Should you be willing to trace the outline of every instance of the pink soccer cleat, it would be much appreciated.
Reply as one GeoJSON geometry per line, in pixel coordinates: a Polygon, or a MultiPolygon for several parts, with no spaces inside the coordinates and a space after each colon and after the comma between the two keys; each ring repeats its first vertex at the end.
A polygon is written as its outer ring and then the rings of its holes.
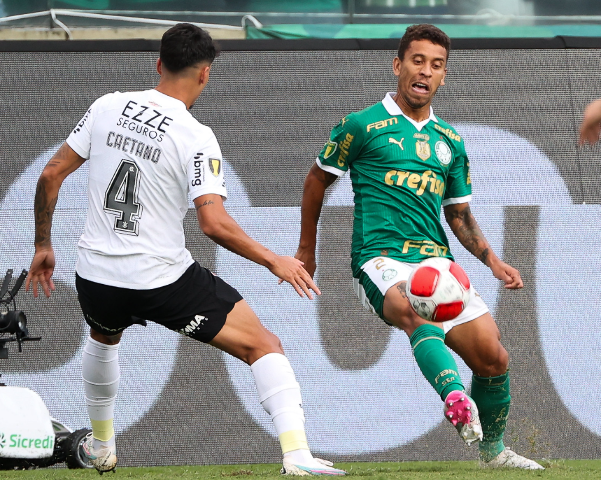
{"type": "Polygon", "coordinates": [[[483,436],[482,428],[480,423],[477,406],[473,400],[464,392],[459,390],[455,390],[448,394],[445,400],[444,415],[456,428],[460,436],[468,446],[477,441],[482,440],[483,436]]]}

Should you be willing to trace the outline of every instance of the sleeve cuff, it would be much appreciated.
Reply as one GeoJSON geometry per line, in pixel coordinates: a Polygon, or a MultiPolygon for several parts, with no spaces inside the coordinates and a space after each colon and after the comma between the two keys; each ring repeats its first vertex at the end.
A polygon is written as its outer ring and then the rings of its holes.
{"type": "Polygon", "coordinates": [[[331,166],[325,165],[320,161],[319,157],[317,157],[315,161],[319,168],[335,175],[338,177],[342,177],[347,172],[331,166]]]}
{"type": "Polygon", "coordinates": [[[89,155],[85,150],[75,143],[75,141],[70,137],[68,138],[67,138],[65,142],[81,157],[87,160],[89,159],[89,155]]]}
{"type": "Polygon", "coordinates": [[[443,200],[442,205],[443,207],[449,205],[454,204],[469,203],[471,200],[472,196],[471,194],[469,195],[461,197],[451,198],[450,198],[443,200]]]}
{"type": "Polygon", "coordinates": [[[198,192],[190,192],[189,196],[192,202],[197,198],[204,195],[213,194],[220,195],[225,201],[227,198],[227,191],[224,187],[219,189],[202,191],[198,192]]]}

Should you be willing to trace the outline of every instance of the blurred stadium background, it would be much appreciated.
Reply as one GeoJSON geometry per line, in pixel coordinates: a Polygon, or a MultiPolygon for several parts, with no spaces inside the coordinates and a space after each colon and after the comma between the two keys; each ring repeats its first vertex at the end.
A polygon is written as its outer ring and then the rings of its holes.
{"type": "MultiPolygon", "coordinates": [[[[390,66],[406,24],[425,21],[437,24],[454,38],[447,83],[435,101],[435,112],[455,126],[466,141],[475,191],[473,210],[496,252],[521,270],[526,286],[521,292],[504,291],[485,268],[453,242],[455,254],[494,313],[511,356],[513,403],[507,445],[535,458],[601,458],[601,419],[597,413],[601,387],[594,374],[601,363],[601,332],[598,328],[601,226],[600,147],[576,147],[577,128],[584,105],[601,94],[601,3],[594,1],[375,0],[280,2],[254,0],[195,2],[105,0],[29,1],[0,0],[1,28],[0,41],[0,163],[0,270],[28,268],[32,253],[34,189],[39,172],[95,98],[111,91],[152,88],[158,79],[154,69],[159,37],[172,21],[205,23],[224,49],[214,64],[209,85],[192,112],[198,120],[214,128],[224,153],[230,198],[225,206],[251,235],[281,253],[295,253],[303,178],[332,128],[343,115],[378,101],[396,85],[390,66]]],[[[319,455],[340,461],[450,460],[476,458],[476,449],[465,449],[450,426],[443,421],[440,402],[415,366],[406,337],[363,311],[352,292],[349,261],[352,197],[347,179],[334,186],[324,208],[320,238],[318,281],[325,295],[312,303],[299,299],[267,273],[215,246],[200,233],[192,210],[186,218],[189,247],[194,257],[238,288],[270,329],[280,336],[302,386],[310,445],[319,455]]],[[[248,368],[217,351],[156,327],[133,327],[122,348],[122,380],[116,420],[123,466],[278,462],[279,446],[266,414],[261,410],[248,368]]],[[[35,301],[23,292],[16,300],[29,317],[30,333],[44,337],[0,365],[4,383],[32,388],[43,397],[52,414],[73,428],[87,426],[80,375],[80,355],[86,333],[74,291],[75,242],[82,229],[86,203],[85,166],[65,184],[52,227],[58,262],[53,299],[35,301]]],[[[470,376],[461,362],[462,377],[470,376]]]]}
{"type": "Polygon", "coordinates": [[[0,0],[0,39],[49,39],[132,38],[159,38],[168,21],[188,21],[206,24],[215,38],[397,38],[400,25],[427,22],[445,25],[448,33],[453,37],[552,37],[558,35],[599,36],[601,31],[601,3],[597,0],[574,0],[567,2],[560,0],[316,0],[294,1],[264,0],[220,0],[204,1],[182,0],[0,0]]]}

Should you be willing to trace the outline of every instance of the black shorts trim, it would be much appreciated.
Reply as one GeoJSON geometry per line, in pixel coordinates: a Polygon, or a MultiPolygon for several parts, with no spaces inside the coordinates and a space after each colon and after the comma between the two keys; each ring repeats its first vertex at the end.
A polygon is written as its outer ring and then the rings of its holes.
{"type": "Polygon", "coordinates": [[[84,279],[76,274],[76,286],[79,302],[86,321],[91,328],[104,335],[116,335],[135,323],[140,323],[140,319],[149,320],[162,325],[169,329],[205,343],[210,342],[219,332],[225,323],[227,316],[237,302],[243,298],[238,291],[195,261],[179,279],[170,285],[148,290],[137,290],[105,285],[84,279]]]}

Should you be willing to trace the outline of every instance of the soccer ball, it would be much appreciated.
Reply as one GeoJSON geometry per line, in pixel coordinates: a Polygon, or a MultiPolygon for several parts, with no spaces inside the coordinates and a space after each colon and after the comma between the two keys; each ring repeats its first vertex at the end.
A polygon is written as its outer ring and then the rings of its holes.
{"type": "Polygon", "coordinates": [[[470,282],[466,273],[458,264],[447,258],[430,258],[421,262],[409,276],[406,286],[406,293],[412,308],[422,318],[436,322],[442,322],[454,319],[467,307],[470,297],[470,282]]]}

